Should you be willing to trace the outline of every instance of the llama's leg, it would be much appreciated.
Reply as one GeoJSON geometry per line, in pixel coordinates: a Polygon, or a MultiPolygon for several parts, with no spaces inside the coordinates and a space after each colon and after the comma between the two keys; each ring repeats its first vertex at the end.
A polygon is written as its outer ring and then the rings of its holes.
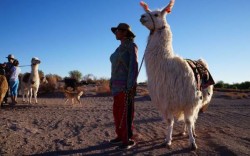
{"type": "Polygon", "coordinates": [[[22,101],[25,102],[26,102],[25,99],[25,94],[27,97],[27,93],[24,93],[24,91],[22,91],[22,101]]]}
{"type": "Polygon", "coordinates": [[[195,125],[194,123],[192,128],[193,134],[193,135],[196,139],[197,137],[197,135],[195,131],[195,125]]]}
{"type": "Polygon", "coordinates": [[[185,136],[187,131],[187,127],[184,121],[183,132],[180,134],[183,136],[185,136]]]}
{"type": "MultiPolygon", "coordinates": [[[[184,122],[183,131],[180,135],[185,136],[187,131],[187,127],[185,123],[184,122]]],[[[196,139],[197,135],[195,132],[195,124],[194,124],[192,129],[193,133],[193,135],[196,139]]]]}
{"type": "Polygon", "coordinates": [[[26,94],[23,88],[21,88],[22,96],[22,101],[25,102],[25,94],[26,94]]]}
{"type": "Polygon", "coordinates": [[[197,144],[196,146],[194,135],[193,137],[193,132],[194,122],[192,117],[185,117],[185,124],[186,124],[189,137],[189,141],[191,145],[191,150],[196,150],[197,148],[197,144]]]}
{"type": "Polygon", "coordinates": [[[172,136],[174,121],[174,119],[172,115],[168,115],[166,120],[168,121],[166,121],[167,125],[167,133],[165,141],[167,146],[170,147],[172,143],[172,136]]]}
{"type": "Polygon", "coordinates": [[[21,89],[22,95],[22,101],[25,102],[27,101],[28,103],[28,98],[27,98],[29,94],[29,90],[27,88],[23,88],[21,89]]]}
{"type": "Polygon", "coordinates": [[[25,103],[27,101],[29,104],[29,99],[30,91],[28,89],[25,93],[26,99],[25,103]]]}
{"type": "Polygon", "coordinates": [[[34,95],[35,103],[37,104],[38,103],[37,98],[37,94],[38,90],[36,89],[34,89],[34,95]]]}
{"type": "Polygon", "coordinates": [[[77,97],[76,100],[77,100],[80,105],[81,103],[80,98],[77,97]]]}
{"type": "Polygon", "coordinates": [[[28,102],[29,102],[30,105],[32,102],[32,92],[33,94],[32,87],[29,91],[30,93],[28,102]]]}

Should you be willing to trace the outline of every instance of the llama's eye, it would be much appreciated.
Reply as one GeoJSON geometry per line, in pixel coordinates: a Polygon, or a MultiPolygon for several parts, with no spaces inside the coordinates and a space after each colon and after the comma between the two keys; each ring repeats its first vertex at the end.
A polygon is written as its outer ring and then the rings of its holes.
{"type": "Polygon", "coordinates": [[[160,15],[156,14],[153,16],[157,17],[160,15]]]}

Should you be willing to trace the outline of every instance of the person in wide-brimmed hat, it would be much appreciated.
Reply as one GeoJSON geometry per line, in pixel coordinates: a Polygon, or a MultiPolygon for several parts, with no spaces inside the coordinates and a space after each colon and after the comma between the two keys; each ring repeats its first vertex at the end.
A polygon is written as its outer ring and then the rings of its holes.
{"type": "Polygon", "coordinates": [[[125,37],[134,38],[135,38],[135,36],[131,29],[131,28],[128,24],[124,23],[120,23],[117,27],[112,27],[111,30],[115,35],[117,31],[126,31],[127,32],[127,36],[125,37]]]}
{"type": "Polygon", "coordinates": [[[13,54],[10,54],[5,58],[13,60],[15,59],[13,54]]]}
{"type": "MultiPolygon", "coordinates": [[[[14,63],[15,58],[13,54],[10,54],[6,57],[8,60],[7,64],[6,62],[5,71],[5,75],[8,82],[9,85],[9,83],[11,72],[10,71],[13,66],[13,61],[14,63]]],[[[8,102],[8,91],[5,96],[3,101],[6,103],[8,102]]]]}
{"type": "Polygon", "coordinates": [[[117,40],[120,40],[121,44],[110,57],[111,65],[111,73],[110,86],[114,101],[113,106],[113,113],[115,126],[115,130],[117,137],[109,141],[112,144],[119,145],[119,149],[123,150],[124,149],[128,149],[137,144],[133,139],[133,128],[134,106],[134,99],[136,88],[136,84],[138,72],[138,68],[137,53],[138,49],[136,45],[133,40],[135,36],[131,29],[129,25],[125,23],[121,23],[116,27],[112,27],[111,30],[115,35],[117,40]]]}

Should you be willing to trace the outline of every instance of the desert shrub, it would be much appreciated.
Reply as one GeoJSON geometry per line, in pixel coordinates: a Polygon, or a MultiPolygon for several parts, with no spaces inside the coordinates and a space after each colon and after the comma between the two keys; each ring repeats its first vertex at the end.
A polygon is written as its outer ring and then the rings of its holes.
{"type": "Polygon", "coordinates": [[[84,80],[89,84],[96,84],[97,78],[92,74],[88,74],[84,76],[83,79],[84,80]]]}
{"type": "Polygon", "coordinates": [[[229,92],[225,94],[226,99],[227,98],[234,99],[244,99],[249,97],[247,93],[233,92],[229,92]]]}
{"type": "Polygon", "coordinates": [[[42,70],[38,70],[39,76],[40,78],[45,76],[43,71],[42,70]]]}
{"type": "Polygon", "coordinates": [[[247,82],[240,83],[237,87],[240,89],[250,89],[250,81],[245,81],[247,82]]]}
{"type": "Polygon", "coordinates": [[[138,85],[145,86],[147,86],[147,82],[142,82],[138,83],[138,85]]]}
{"type": "Polygon", "coordinates": [[[235,89],[246,90],[250,89],[250,81],[246,81],[241,83],[236,83],[232,84],[224,83],[223,81],[219,81],[213,86],[218,89],[218,88],[225,89],[235,89]]]}
{"type": "Polygon", "coordinates": [[[44,93],[48,93],[53,92],[57,89],[57,81],[58,83],[57,78],[57,76],[51,74],[47,74],[49,75],[46,75],[46,80],[47,78],[48,83],[44,84],[41,84],[39,91],[40,89],[40,92],[44,93]]]}
{"type": "Polygon", "coordinates": [[[102,79],[96,80],[97,85],[98,84],[100,85],[96,86],[96,94],[101,95],[110,95],[110,88],[109,84],[110,86],[109,79],[104,78],[100,78],[102,79]]]}
{"type": "Polygon", "coordinates": [[[147,88],[146,87],[142,87],[138,86],[136,91],[137,93],[137,95],[142,96],[149,96],[149,92],[147,88]]]}
{"type": "Polygon", "coordinates": [[[64,79],[62,77],[56,74],[54,74],[52,75],[56,78],[57,82],[62,81],[64,79]]]}
{"type": "Polygon", "coordinates": [[[96,79],[95,82],[97,85],[100,84],[98,85],[103,84],[108,84],[109,86],[110,80],[109,78],[98,78],[100,79],[96,79]]]}

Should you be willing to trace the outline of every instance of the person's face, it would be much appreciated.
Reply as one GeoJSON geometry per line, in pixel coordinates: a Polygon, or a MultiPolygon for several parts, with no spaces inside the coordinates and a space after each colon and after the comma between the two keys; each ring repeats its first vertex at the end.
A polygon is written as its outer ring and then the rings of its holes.
{"type": "Polygon", "coordinates": [[[127,30],[117,29],[115,35],[116,33],[116,39],[118,40],[122,40],[126,38],[127,36],[127,30]]]}
{"type": "Polygon", "coordinates": [[[12,63],[13,63],[14,59],[10,58],[8,58],[8,61],[12,63]]]}

